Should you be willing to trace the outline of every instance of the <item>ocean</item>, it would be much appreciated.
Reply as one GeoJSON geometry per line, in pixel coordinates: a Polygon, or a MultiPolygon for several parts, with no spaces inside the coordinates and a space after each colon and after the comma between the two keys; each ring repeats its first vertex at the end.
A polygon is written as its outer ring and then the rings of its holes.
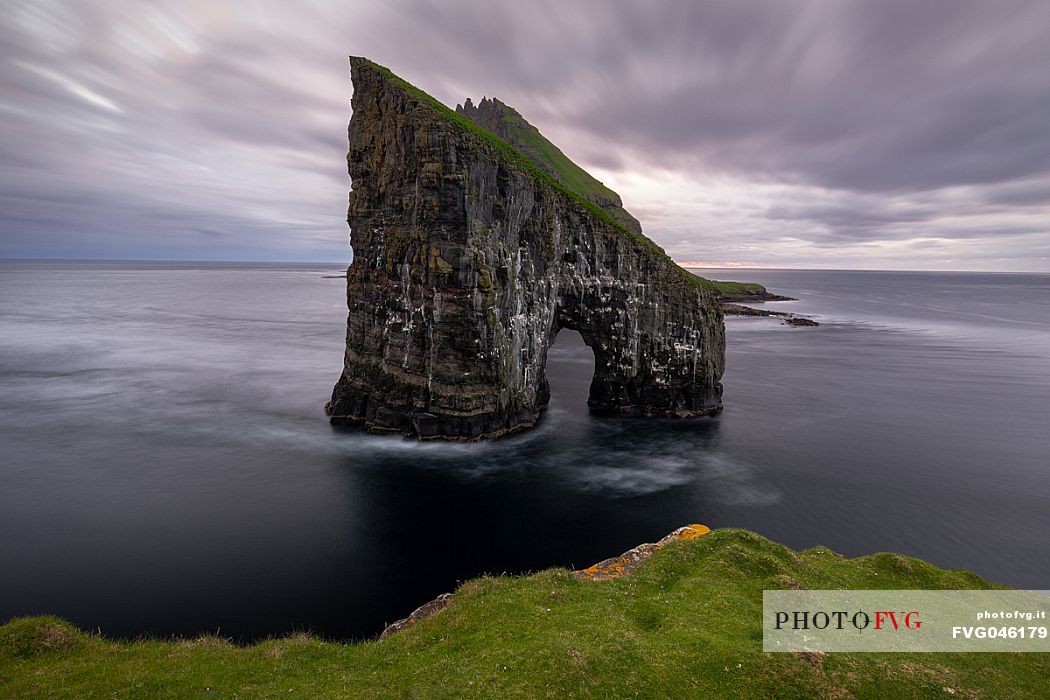
{"type": "Polygon", "coordinates": [[[895,550],[1021,588],[1050,589],[1050,275],[776,270],[705,270],[713,278],[758,282],[799,300],[765,306],[812,316],[821,326],[795,329],[770,318],[728,318],[724,414],[694,421],[590,416],[585,403],[594,358],[577,334],[563,330],[551,351],[548,372],[554,397],[537,429],[484,445],[421,443],[329,426],[322,409],[341,370],[345,322],[345,284],[337,265],[190,263],[0,262],[0,622],[17,615],[53,613],[110,637],[218,634],[243,642],[305,629],[334,639],[373,638],[385,625],[468,578],[560,566],[584,567],[688,523],[748,528],[796,549],[824,545],[850,557],[895,550]]]}

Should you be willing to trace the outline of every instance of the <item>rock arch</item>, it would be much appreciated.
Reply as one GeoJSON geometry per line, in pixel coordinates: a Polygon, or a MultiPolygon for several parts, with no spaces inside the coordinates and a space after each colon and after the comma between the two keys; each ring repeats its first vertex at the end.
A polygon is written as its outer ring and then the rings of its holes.
{"type": "Polygon", "coordinates": [[[360,422],[373,432],[399,432],[424,438],[471,439],[494,437],[534,425],[550,396],[545,370],[547,349],[561,327],[579,331],[596,355],[589,404],[593,410],[679,416],[700,415],[721,411],[721,378],[724,362],[724,325],[718,302],[649,240],[633,232],[532,165],[521,153],[369,60],[352,57],[353,113],[349,128],[348,168],[353,182],[347,211],[355,257],[347,272],[348,322],[344,369],[326,408],[333,423],[360,422]]]}

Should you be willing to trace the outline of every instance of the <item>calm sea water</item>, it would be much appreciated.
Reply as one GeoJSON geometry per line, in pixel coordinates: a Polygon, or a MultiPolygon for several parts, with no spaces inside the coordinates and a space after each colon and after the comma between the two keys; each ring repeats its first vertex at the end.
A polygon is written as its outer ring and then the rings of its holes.
{"type": "Polygon", "coordinates": [[[336,638],[367,637],[458,582],[485,573],[522,572],[554,565],[585,566],[689,522],[750,528],[795,548],[824,544],[848,555],[897,550],[1020,587],[1050,589],[1050,275],[735,270],[711,276],[758,281],[800,300],[774,306],[817,317],[820,328],[788,328],[771,319],[730,318],[724,415],[696,421],[597,418],[587,414],[585,401],[593,359],[577,334],[563,332],[552,350],[549,371],[554,393],[549,413],[535,431],[482,446],[421,444],[329,427],[321,409],[340,370],[345,319],[344,284],[336,267],[113,263],[0,263],[0,621],[16,615],[51,612],[112,636],[218,633],[243,640],[307,629],[336,638]]]}

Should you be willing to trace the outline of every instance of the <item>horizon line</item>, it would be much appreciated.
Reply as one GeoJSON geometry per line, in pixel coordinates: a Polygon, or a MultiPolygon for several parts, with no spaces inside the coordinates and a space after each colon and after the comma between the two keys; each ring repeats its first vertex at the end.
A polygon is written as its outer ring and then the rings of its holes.
{"type": "MultiPolygon", "coordinates": [[[[715,269],[720,270],[776,270],[858,272],[928,272],[998,274],[1027,274],[1050,275],[1050,270],[993,270],[971,269],[935,269],[873,268],[853,267],[849,268],[772,266],[768,265],[749,265],[726,263],[718,264],[674,261],[679,267],[689,270],[715,269]]],[[[319,265],[348,266],[353,261],[296,260],[201,259],[181,258],[53,258],[21,257],[0,257],[0,262],[35,262],[132,263],[210,263],[319,265]]]]}

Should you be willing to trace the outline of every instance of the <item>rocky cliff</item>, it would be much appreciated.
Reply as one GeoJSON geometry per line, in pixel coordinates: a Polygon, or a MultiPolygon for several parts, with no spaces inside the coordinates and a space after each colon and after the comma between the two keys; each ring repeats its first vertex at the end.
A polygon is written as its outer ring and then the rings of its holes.
{"type": "Polygon", "coordinates": [[[498,136],[523,153],[542,170],[579,195],[596,204],[635,234],[642,235],[641,226],[637,219],[624,208],[620,196],[573,162],[555,145],[547,139],[516,110],[497,99],[483,98],[476,107],[468,97],[463,105],[457,105],[456,112],[498,136]]]}
{"type": "Polygon", "coordinates": [[[579,331],[596,356],[588,404],[595,410],[666,416],[700,415],[720,411],[725,325],[715,298],[657,247],[554,178],[509,144],[369,60],[350,58],[354,92],[347,167],[352,180],[348,214],[354,258],[347,272],[348,322],[344,369],[327,407],[332,422],[359,422],[374,432],[399,432],[424,438],[469,439],[493,437],[534,425],[550,396],[544,369],[548,348],[562,327],[579,331]]]}

